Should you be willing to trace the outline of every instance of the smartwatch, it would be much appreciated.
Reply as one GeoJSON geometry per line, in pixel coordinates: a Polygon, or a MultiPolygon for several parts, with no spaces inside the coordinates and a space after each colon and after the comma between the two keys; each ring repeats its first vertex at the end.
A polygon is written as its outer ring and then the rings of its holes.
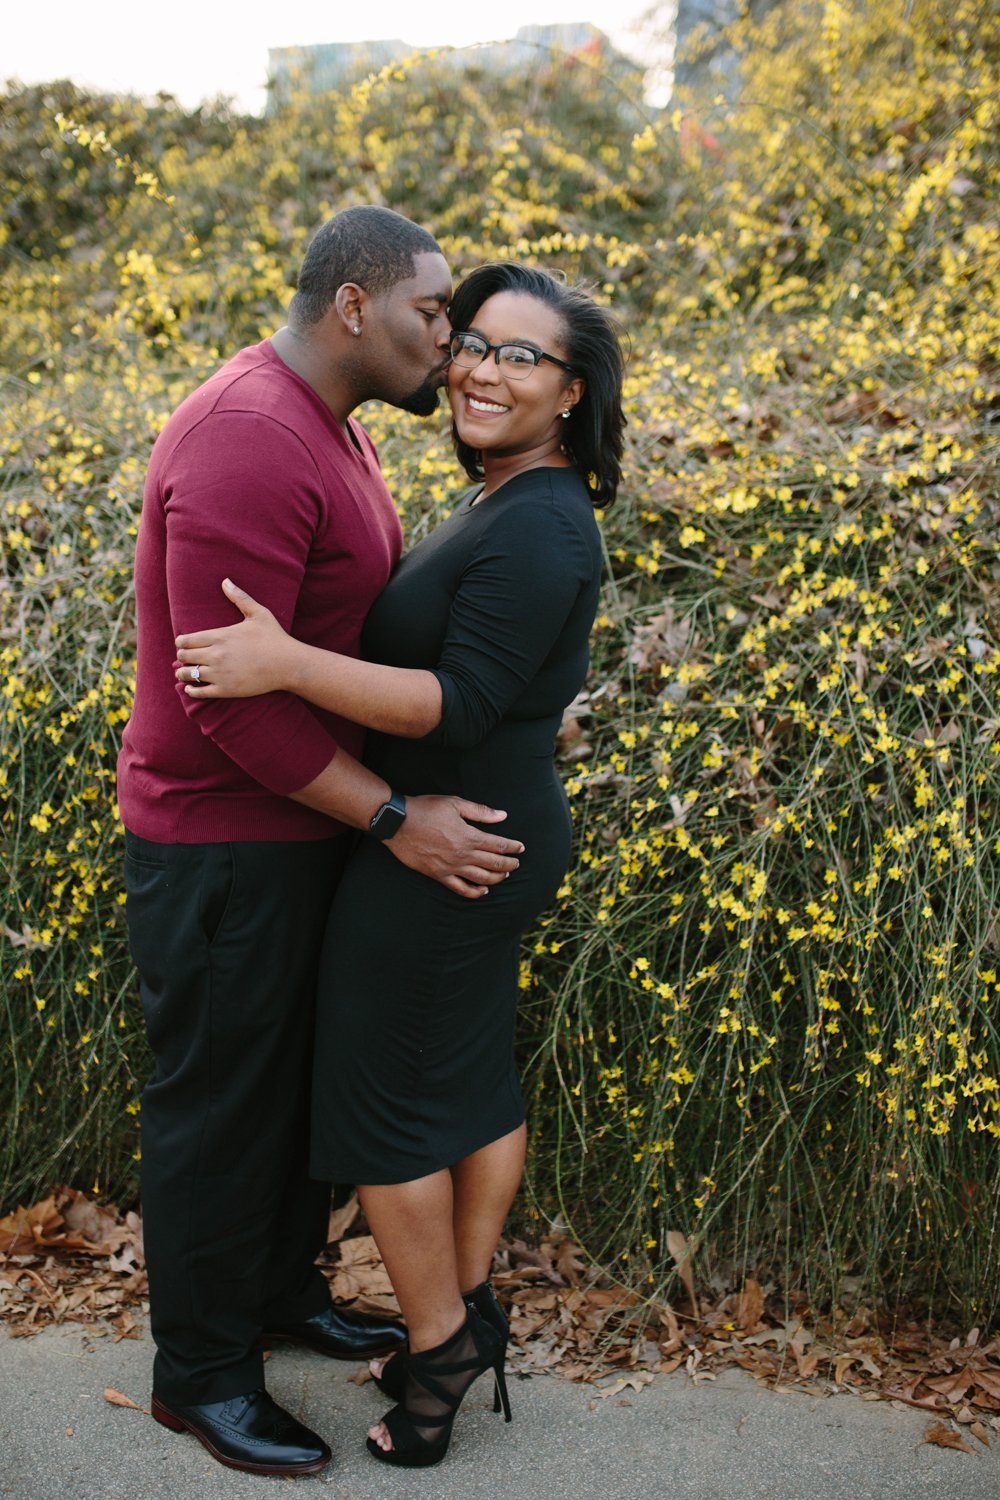
{"type": "Polygon", "coordinates": [[[406,817],[406,800],[403,794],[392,791],[388,800],[380,806],[370,821],[369,832],[380,841],[389,839],[398,832],[406,817]]]}

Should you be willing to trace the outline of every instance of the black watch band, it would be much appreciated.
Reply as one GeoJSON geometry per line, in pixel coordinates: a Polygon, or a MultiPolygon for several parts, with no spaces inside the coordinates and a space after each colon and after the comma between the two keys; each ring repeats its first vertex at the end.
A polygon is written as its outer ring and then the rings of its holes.
{"type": "Polygon", "coordinates": [[[381,841],[391,838],[401,828],[406,816],[406,800],[403,794],[392,791],[387,802],[381,805],[372,818],[369,827],[370,834],[381,841]]]}

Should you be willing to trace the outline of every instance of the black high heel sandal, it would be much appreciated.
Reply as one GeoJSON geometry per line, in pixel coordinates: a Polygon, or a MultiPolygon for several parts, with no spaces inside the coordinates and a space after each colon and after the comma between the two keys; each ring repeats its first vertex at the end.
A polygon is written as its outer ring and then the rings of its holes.
{"type": "Polygon", "coordinates": [[[430,1466],[442,1460],[448,1451],[454,1418],[469,1387],[485,1370],[493,1368],[499,1402],[508,1423],[511,1415],[503,1365],[504,1345],[501,1335],[472,1309],[456,1332],[436,1348],[407,1355],[405,1386],[401,1403],[389,1411],[382,1420],[394,1446],[384,1451],[373,1438],[367,1438],[367,1448],[378,1460],[395,1466],[416,1467],[430,1466]]]}
{"type": "MultiPolygon", "coordinates": [[[[491,1282],[486,1280],[467,1293],[463,1294],[463,1300],[468,1310],[477,1312],[481,1318],[501,1336],[505,1355],[509,1337],[509,1322],[500,1304],[491,1282]]],[[[396,1352],[387,1360],[381,1373],[371,1376],[377,1387],[392,1400],[399,1401],[402,1397],[405,1386],[408,1350],[404,1347],[396,1352]]],[[[494,1395],[494,1412],[501,1411],[499,1389],[494,1395]]]]}

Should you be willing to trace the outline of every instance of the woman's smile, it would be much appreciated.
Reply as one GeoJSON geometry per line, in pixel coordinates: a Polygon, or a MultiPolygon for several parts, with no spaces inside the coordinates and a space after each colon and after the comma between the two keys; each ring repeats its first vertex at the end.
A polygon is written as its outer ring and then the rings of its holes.
{"type": "Polygon", "coordinates": [[[499,403],[494,400],[474,396],[467,392],[465,396],[466,405],[472,413],[483,415],[503,415],[509,411],[510,407],[499,403]]]}

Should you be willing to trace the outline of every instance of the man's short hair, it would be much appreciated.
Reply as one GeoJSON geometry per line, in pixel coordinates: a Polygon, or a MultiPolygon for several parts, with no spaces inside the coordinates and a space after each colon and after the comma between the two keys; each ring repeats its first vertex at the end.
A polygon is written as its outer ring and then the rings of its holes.
{"type": "Polygon", "coordinates": [[[414,256],[424,253],[442,253],[432,234],[398,213],[380,206],[358,205],[342,211],[322,225],[311,240],[299,273],[296,290],[289,307],[289,320],[300,327],[316,324],[334,302],[340,286],[354,282],[375,298],[415,274],[414,256]]]}

